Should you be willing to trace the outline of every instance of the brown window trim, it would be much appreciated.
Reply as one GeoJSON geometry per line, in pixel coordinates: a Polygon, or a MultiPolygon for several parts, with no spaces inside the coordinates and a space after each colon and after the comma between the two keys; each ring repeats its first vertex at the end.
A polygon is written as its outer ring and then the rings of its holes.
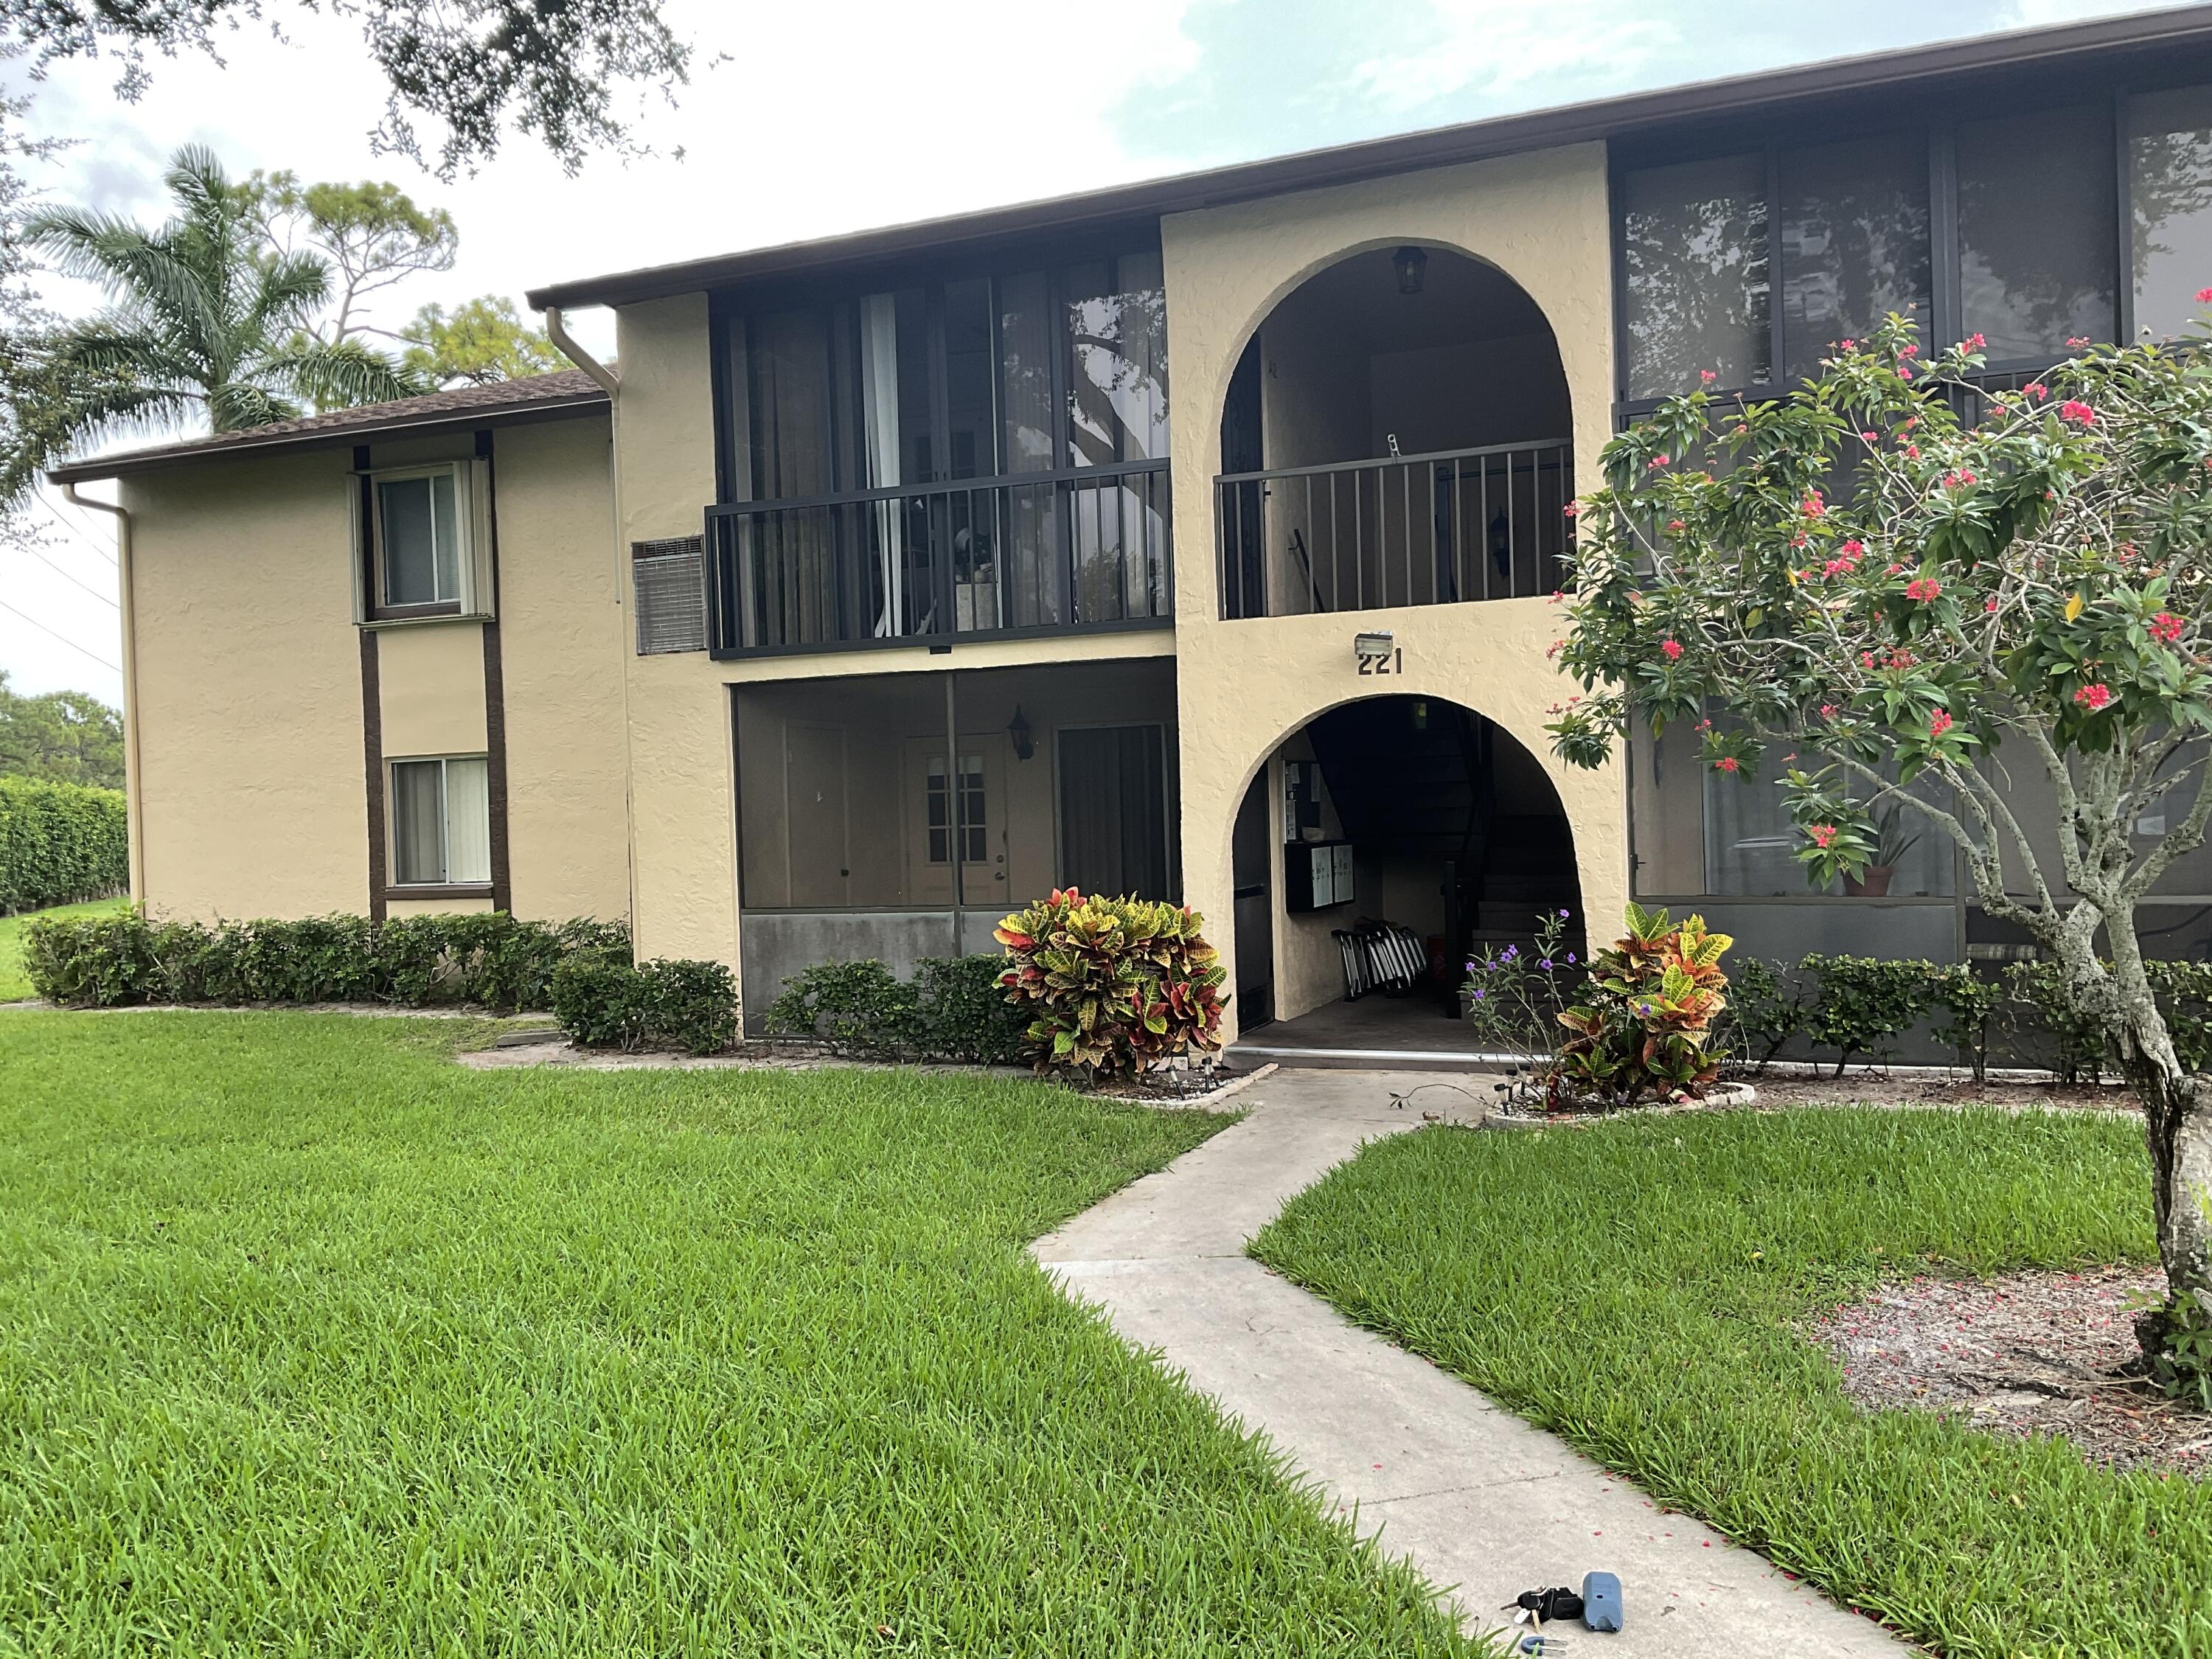
{"type": "Polygon", "coordinates": [[[386,900],[489,898],[494,896],[494,885],[489,882],[480,883],[404,885],[387,884],[383,895],[386,900]]]}

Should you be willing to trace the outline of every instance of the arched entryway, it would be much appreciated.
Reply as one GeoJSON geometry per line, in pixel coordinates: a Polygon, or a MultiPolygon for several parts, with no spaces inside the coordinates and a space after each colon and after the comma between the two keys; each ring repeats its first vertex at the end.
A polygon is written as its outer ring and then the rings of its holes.
{"type": "Polygon", "coordinates": [[[1571,405],[1558,343],[1540,307],[1503,270],[1451,248],[1410,244],[1352,253],[1312,275],[1282,298],[1255,331],[1230,380],[1220,428],[1222,469],[1218,488],[1222,615],[1231,619],[1523,597],[1553,590],[1566,540],[1563,508],[1571,495],[1571,405]]]}
{"type": "Polygon", "coordinates": [[[1379,695],[1322,712],[1283,743],[1257,769],[1232,834],[1237,975],[1242,1032],[1314,1047],[1451,1051],[1468,1046],[1459,1036],[1457,992],[1468,954],[1484,946],[1528,942],[1543,913],[1567,909],[1579,935],[1583,909],[1571,823],[1542,763],[1496,723],[1458,703],[1421,695],[1379,695]]]}

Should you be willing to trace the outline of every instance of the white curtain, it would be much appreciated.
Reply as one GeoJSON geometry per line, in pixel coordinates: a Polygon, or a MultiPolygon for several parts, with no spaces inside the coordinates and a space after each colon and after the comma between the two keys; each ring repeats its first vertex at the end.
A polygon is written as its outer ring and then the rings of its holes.
{"type": "Polygon", "coordinates": [[[446,809],[447,881],[455,884],[486,883],[491,880],[489,820],[487,763],[483,758],[449,759],[446,763],[446,809]]]}
{"type": "MultiPolygon", "coordinates": [[[[900,483],[898,356],[896,295],[884,294],[865,296],[861,310],[864,429],[868,488],[884,488],[900,483]]],[[[903,618],[903,559],[902,502],[893,499],[876,504],[877,542],[884,599],[872,630],[878,638],[901,633],[903,618]]]]}

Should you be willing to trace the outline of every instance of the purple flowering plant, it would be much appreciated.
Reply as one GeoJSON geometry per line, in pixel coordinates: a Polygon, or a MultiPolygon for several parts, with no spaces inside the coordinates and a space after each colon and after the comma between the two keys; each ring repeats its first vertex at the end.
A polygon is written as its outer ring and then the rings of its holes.
{"type": "Polygon", "coordinates": [[[1571,912],[1565,908],[1544,914],[1528,941],[1486,945],[1467,961],[1462,997],[1463,1017],[1474,1046],[1483,1051],[1548,1059],[1556,1050],[1561,1032],[1556,1016],[1571,1003],[1583,969],[1570,931],[1571,912]]]}

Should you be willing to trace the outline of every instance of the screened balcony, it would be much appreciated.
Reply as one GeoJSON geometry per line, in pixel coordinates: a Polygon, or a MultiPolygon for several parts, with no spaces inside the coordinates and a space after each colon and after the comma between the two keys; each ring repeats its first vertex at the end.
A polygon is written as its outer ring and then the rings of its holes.
{"type": "Polygon", "coordinates": [[[936,641],[951,638],[1075,631],[1166,623],[1172,614],[1167,463],[1143,460],[1059,474],[960,481],[809,501],[743,503],[709,509],[710,599],[717,642],[732,654],[936,641]]]}
{"type": "Polygon", "coordinates": [[[1158,252],[1144,250],[1046,266],[970,271],[904,286],[780,302],[732,295],[716,302],[721,501],[707,510],[707,584],[710,647],[721,657],[1165,625],[1173,611],[1164,299],[1158,252]]]}
{"type": "Polygon", "coordinates": [[[1285,297],[1263,322],[1231,380],[1221,425],[1223,464],[1213,501],[1219,615],[1225,620],[1525,598],[1555,590],[1570,541],[1566,507],[1574,495],[1569,394],[1556,341],[1542,310],[1502,270],[1449,249],[1407,246],[1356,253],[1316,274],[1285,297]]]}

